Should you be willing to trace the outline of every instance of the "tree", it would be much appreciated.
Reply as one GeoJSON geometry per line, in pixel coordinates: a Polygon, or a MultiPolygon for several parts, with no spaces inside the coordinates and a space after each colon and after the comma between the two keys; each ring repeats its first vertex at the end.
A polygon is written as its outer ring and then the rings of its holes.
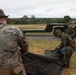
{"type": "Polygon", "coordinates": [[[25,14],[22,18],[22,20],[23,24],[27,24],[28,22],[28,16],[26,15],[25,14]]]}
{"type": "Polygon", "coordinates": [[[29,18],[27,17],[29,16],[25,15],[24,14],[23,19],[27,20],[29,18]]]}
{"type": "Polygon", "coordinates": [[[37,21],[34,15],[31,15],[31,22],[32,24],[36,24],[37,22],[37,21]]]}
{"type": "Polygon", "coordinates": [[[71,20],[71,18],[67,15],[66,17],[65,15],[63,19],[65,23],[69,23],[71,20]]]}

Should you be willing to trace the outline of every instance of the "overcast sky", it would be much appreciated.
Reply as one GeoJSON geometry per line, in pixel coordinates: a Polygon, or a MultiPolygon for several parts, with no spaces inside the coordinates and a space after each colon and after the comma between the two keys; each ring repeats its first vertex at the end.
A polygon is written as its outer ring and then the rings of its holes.
{"type": "Polygon", "coordinates": [[[12,18],[16,18],[21,17],[25,15],[29,16],[30,17],[32,15],[36,16],[34,17],[43,18],[49,18],[47,17],[51,18],[55,18],[59,17],[62,18],[66,15],[68,15],[72,18],[76,18],[76,0],[0,0],[1,1],[0,4],[0,8],[3,9],[6,15],[11,15],[8,17],[12,18]]]}

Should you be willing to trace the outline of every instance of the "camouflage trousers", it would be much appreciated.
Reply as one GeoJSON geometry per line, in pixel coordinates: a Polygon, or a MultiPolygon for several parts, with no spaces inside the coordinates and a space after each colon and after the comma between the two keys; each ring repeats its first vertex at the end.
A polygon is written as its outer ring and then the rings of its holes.
{"type": "Polygon", "coordinates": [[[61,47],[60,52],[62,56],[60,57],[63,62],[63,67],[70,67],[70,60],[72,55],[74,51],[74,49],[70,46],[66,46],[62,48],[61,47]]]}
{"type": "Polygon", "coordinates": [[[19,65],[18,63],[15,67],[9,68],[0,68],[0,75],[26,75],[25,70],[23,65],[19,63],[19,65]]]}

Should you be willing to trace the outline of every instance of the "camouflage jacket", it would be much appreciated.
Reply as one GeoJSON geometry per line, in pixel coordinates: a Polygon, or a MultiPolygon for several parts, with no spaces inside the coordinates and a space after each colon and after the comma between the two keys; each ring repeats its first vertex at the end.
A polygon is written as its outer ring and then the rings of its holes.
{"type": "Polygon", "coordinates": [[[69,27],[70,28],[66,29],[65,33],[69,34],[71,37],[74,37],[75,33],[75,30],[74,29],[69,27]]]}
{"type": "Polygon", "coordinates": [[[72,42],[75,41],[71,38],[73,37],[70,37],[67,33],[63,33],[61,36],[61,42],[59,46],[59,48],[61,48],[65,46],[72,46],[72,42]]]}
{"type": "Polygon", "coordinates": [[[20,60],[19,50],[21,47],[22,52],[26,52],[28,48],[28,43],[27,43],[25,38],[21,30],[18,28],[11,26],[7,26],[7,25],[3,27],[3,25],[0,25],[0,67],[11,67],[17,64],[18,61],[22,62],[21,58],[20,60]]]}

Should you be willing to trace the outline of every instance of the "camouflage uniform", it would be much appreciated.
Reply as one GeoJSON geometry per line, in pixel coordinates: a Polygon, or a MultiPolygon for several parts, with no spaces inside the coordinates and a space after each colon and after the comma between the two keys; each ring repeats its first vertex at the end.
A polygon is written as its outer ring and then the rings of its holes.
{"type": "Polygon", "coordinates": [[[73,38],[75,34],[75,30],[73,28],[69,27],[70,28],[66,29],[65,33],[67,33],[73,38]]]}
{"type": "Polygon", "coordinates": [[[19,52],[19,46],[21,48],[22,52],[26,52],[27,50],[28,45],[25,38],[24,37],[22,31],[18,28],[13,27],[9,26],[4,26],[2,29],[1,27],[4,25],[0,25],[0,28],[1,28],[0,31],[0,67],[4,67],[3,68],[7,67],[11,67],[17,64],[19,60],[22,64],[22,60],[20,59],[19,52]]]}
{"type": "Polygon", "coordinates": [[[69,46],[73,47],[72,44],[72,43],[74,40],[66,33],[62,33],[61,38],[61,45],[60,43],[59,48],[62,48],[64,46],[69,46]]]}
{"type": "Polygon", "coordinates": [[[62,35],[61,33],[61,42],[59,46],[58,45],[59,49],[59,53],[60,53],[64,56],[60,57],[63,61],[64,65],[67,67],[69,67],[70,59],[72,54],[74,50],[74,46],[73,45],[75,44],[73,38],[72,40],[72,36],[71,38],[67,33],[63,33],[62,35]]]}

